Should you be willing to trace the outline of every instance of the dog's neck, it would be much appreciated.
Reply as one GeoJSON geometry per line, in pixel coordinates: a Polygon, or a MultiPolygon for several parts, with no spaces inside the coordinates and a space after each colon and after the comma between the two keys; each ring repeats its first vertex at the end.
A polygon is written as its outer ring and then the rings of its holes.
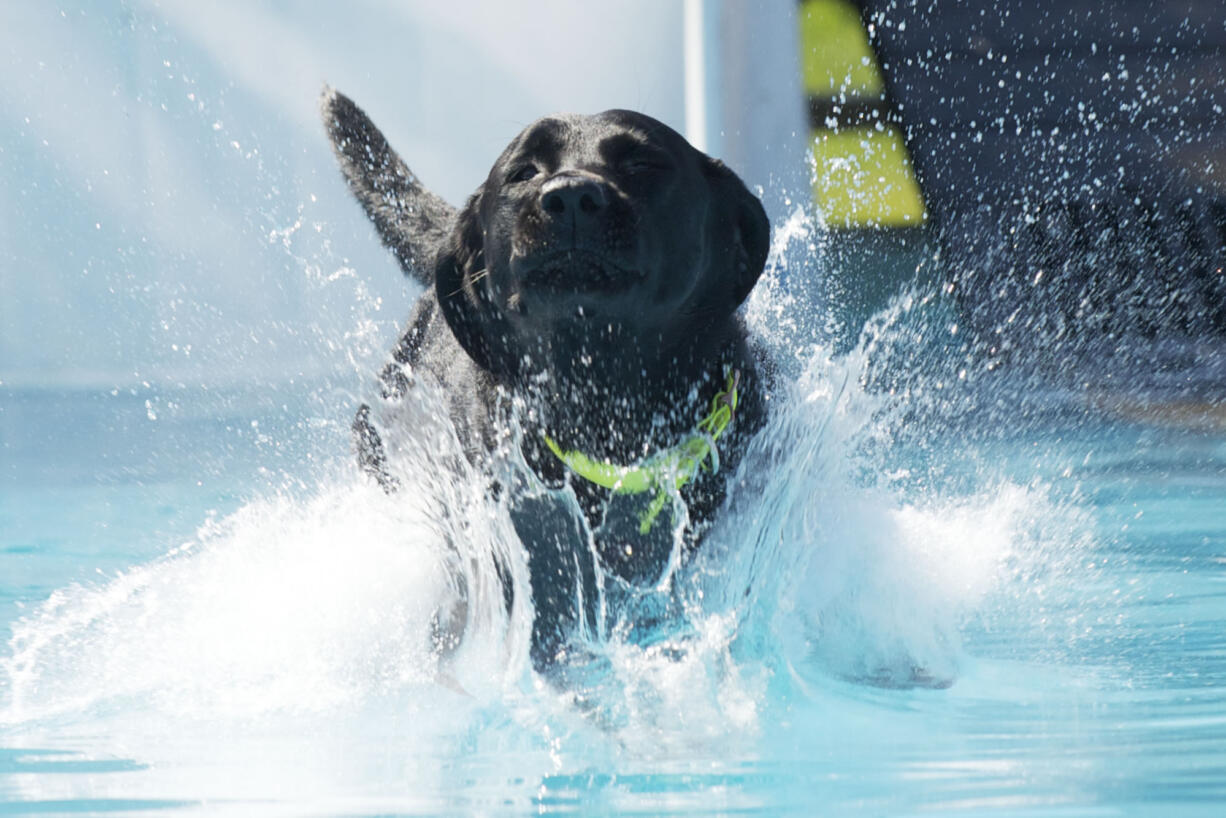
{"type": "Polygon", "coordinates": [[[524,374],[520,389],[539,410],[541,430],[592,457],[630,463],[692,431],[698,415],[724,383],[727,368],[745,368],[750,362],[737,318],[730,316],[726,327],[711,329],[685,343],[669,343],[670,338],[632,339],[612,337],[573,345],[569,342],[538,351],[538,355],[550,357],[524,374]],[[554,354],[553,349],[566,349],[566,354],[554,354]]]}

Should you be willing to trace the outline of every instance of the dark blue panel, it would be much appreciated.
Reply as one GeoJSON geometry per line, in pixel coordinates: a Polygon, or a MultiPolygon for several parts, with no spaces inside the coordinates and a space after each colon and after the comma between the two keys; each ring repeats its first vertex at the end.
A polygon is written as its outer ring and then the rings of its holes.
{"type": "Polygon", "coordinates": [[[960,278],[968,313],[983,331],[997,332],[1004,321],[1033,330],[1038,317],[1064,332],[1091,328],[1114,332],[1122,325],[1141,332],[1226,332],[1226,44],[1226,4],[1218,0],[1175,3],[1032,0],[864,0],[863,9],[948,259],[960,278]]]}

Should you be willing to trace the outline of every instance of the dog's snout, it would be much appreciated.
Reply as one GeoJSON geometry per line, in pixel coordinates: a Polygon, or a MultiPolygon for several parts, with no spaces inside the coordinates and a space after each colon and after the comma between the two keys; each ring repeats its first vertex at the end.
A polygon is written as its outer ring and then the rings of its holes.
{"type": "Polygon", "coordinates": [[[583,214],[592,215],[602,210],[607,206],[609,198],[606,185],[598,179],[592,177],[569,174],[562,174],[547,180],[542,186],[540,196],[540,204],[543,211],[555,216],[566,214],[578,215],[583,214]]]}

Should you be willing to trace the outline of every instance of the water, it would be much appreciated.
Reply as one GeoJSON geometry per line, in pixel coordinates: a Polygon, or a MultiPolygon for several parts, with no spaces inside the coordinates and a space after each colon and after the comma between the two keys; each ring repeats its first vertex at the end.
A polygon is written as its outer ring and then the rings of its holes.
{"type": "Polygon", "coordinates": [[[555,684],[536,676],[528,659],[530,610],[504,607],[494,561],[505,561],[518,588],[526,589],[523,560],[505,509],[485,496],[478,478],[431,469],[455,442],[446,424],[424,422],[408,466],[414,483],[390,499],[359,475],[348,454],[347,423],[360,394],[358,367],[329,378],[217,388],[150,385],[120,390],[3,388],[0,523],[0,620],[11,634],[0,654],[0,814],[149,813],[376,815],[457,813],[1218,815],[1226,795],[1226,434],[1213,390],[1222,356],[1214,348],[1132,341],[1125,355],[1051,367],[999,366],[959,340],[939,288],[918,287],[878,315],[847,354],[834,354],[825,310],[788,288],[797,268],[821,269],[822,251],[799,218],[780,230],[771,276],[750,303],[750,323],[771,344],[784,376],[771,424],[755,443],[720,526],[664,592],[684,601],[685,618],[645,645],[615,627],[555,684]],[[453,607],[465,586],[472,624],[456,652],[436,650],[434,616],[453,607]],[[1151,378],[1130,362],[1159,358],[1151,378]]]}

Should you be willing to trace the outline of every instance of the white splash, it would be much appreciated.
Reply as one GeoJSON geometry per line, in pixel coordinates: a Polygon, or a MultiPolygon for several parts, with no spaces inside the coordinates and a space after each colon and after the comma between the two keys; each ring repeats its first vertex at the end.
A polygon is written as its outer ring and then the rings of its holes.
{"type": "Polygon", "coordinates": [[[892,686],[956,683],[961,660],[961,630],[991,599],[1014,594],[1077,540],[1078,528],[1039,486],[1013,486],[986,470],[971,492],[903,491],[889,479],[879,449],[901,414],[898,396],[861,386],[873,350],[832,357],[819,315],[794,297],[780,279],[817,251],[813,231],[800,214],[778,233],[769,275],[748,308],[751,325],[769,346],[787,354],[769,423],[741,465],[726,512],[702,549],[676,576],[685,614],[674,635],[644,646],[614,635],[558,682],[539,679],[528,661],[531,619],[524,555],[504,507],[490,498],[483,478],[468,468],[446,413],[429,395],[405,403],[387,441],[401,489],[388,496],[351,468],[321,476],[309,497],[274,492],[222,520],[207,523],[193,541],[97,586],[63,588],[15,627],[8,656],[0,661],[0,725],[31,731],[53,723],[119,725],[143,757],[160,752],[140,732],[186,719],[210,721],[216,734],[234,736],[256,721],[276,719],[281,733],[303,739],[297,717],[341,719],[353,747],[396,726],[400,750],[445,764],[478,744],[518,755],[526,781],[543,772],[585,768],[601,756],[691,758],[757,740],[765,713],[836,678],[892,686]],[[457,616],[467,623],[458,649],[440,648],[439,636],[457,616]],[[512,577],[514,605],[504,604],[500,566],[512,577]]]}

